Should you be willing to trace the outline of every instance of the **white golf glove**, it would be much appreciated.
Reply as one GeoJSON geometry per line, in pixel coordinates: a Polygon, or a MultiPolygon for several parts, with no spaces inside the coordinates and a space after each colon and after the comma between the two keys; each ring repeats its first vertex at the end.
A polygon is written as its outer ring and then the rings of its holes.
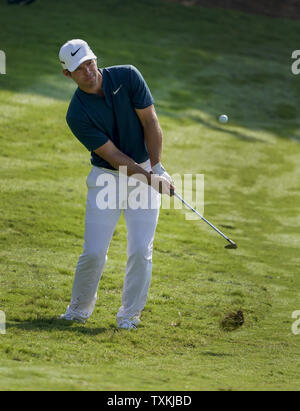
{"type": "Polygon", "coordinates": [[[152,167],[152,170],[154,174],[161,176],[165,178],[171,183],[173,183],[172,179],[160,162],[158,163],[152,167]]]}
{"type": "Polygon", "coordinates": [[[163,175],[161,176],[154,174],[152,174],[151,181],[151,186],[157,191],[161,194],[166,194],[173,197],[175,188],[171,182],[165,177],[163,175]]]}

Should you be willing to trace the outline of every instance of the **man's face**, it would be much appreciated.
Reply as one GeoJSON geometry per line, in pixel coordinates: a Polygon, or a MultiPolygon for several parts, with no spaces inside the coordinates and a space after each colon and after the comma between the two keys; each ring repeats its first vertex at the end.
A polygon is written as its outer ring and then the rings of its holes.
{"type": "Polygon", "coordinates": [[[82,63],[75,71],[71,72],[67,71],[69,70],[64,70],[64,74],[68,77],[72,78],[77,84],[79,87],[86,88],[90,88],[96,85],[99,73],[98,70],[96,63],[96,60],[92,59],[93,60],[88,60],[82,63]]]}

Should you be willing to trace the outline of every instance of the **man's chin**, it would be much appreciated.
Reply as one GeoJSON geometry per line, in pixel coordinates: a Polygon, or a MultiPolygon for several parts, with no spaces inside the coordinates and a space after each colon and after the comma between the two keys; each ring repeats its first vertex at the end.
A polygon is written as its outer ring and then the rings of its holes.
{"type": "Polygon", "coordinates": [[[96,86],[96,82],[94,78],[92,78],[88,80],[85,80],[84,84],[83,82],[82,85],[84,87],[91,88],[96,86]]]}

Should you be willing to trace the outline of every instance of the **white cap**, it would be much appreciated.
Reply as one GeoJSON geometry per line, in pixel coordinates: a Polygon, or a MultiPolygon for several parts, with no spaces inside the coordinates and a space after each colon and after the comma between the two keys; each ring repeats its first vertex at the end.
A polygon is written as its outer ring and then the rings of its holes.
{"type": "Polygon", "coordinates": [[[78,39],[74,39],[76,40],[71,40],[66,43],[62,46],[60,50],[59,57],[61,63],[64,69],[66,69],[72,72],[81,64],[86,61],[92,59],[97,59],[97,58],[92,51],[89,46],[85,41],[78,39]]]}

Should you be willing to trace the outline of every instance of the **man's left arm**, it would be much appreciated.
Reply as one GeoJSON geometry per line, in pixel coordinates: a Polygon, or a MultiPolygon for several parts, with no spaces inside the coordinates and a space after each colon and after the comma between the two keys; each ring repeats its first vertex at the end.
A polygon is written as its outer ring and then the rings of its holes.
{"type": "Polygon", "coordinates": [[[149,154],[151,165],[152,168],[161,163],[162,147],[162,143],[163,137],[161,128],[155,111],[154,104],[144,109],[135,109],[136,112],[143,127],[145,141],[149,154]]]}
{"type": "Polygon", "coordinates": [[[153,173],[158,175],[163,176],[172,182],[171,178],[164,168],[161,163],[162,149],[162,142],[163,138],[162,133],[153,103],[154,101],[149,88],[142,75],[134,66],[130,66],[130,88],[132,96],[132,102],[138,117],[143,127],[145,143],[147,147],[153,173]]]}

